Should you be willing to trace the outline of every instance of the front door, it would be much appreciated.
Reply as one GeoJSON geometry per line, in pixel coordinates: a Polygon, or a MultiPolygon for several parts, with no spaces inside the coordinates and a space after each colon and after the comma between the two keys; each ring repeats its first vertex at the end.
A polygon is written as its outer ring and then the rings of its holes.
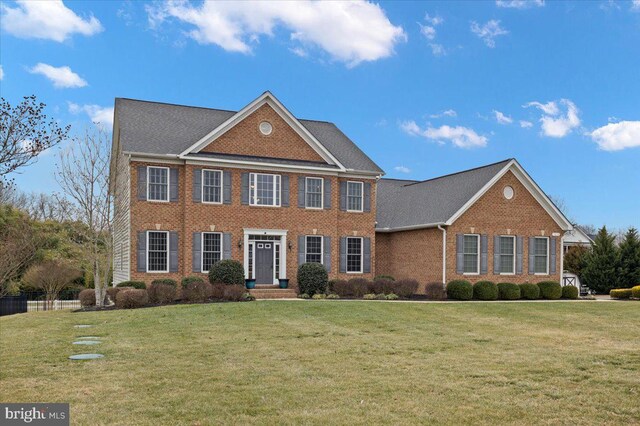
{"type": "Polygon", "coordinates": [[[256,278],[256,284],[274,284],[274,244],[270,242],[255,242],[256,260],[255,259],[256,278]]]}

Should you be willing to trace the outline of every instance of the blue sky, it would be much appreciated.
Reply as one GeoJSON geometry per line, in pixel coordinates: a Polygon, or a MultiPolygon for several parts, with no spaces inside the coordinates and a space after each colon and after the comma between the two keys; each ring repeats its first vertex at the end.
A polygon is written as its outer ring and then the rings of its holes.
{"type": "MultiPolygon", "coordinates": [[[[640,226],[640,1],[544,2],[513,1],[474,2],[228,3],[211,4],[175,2],[2,2],[2,31],[0,35],[1,95],[14,104],[24,95],[35,94],[48,105],[48,114],[79,130],[94,119],[108,123],[115,96],[226,109],[239,109],[266,90],[271,90],[297,117],[333,121],[387,172],[387,177],[423,179],[513,157],[517,158],[547,193],[564,201],[569,217],[581,223],[615,227],[640,226]]],[[[46,152],[37,163],[15,176],[17,184],[26,191],[57,191],[53,175],[55,154],[46,152]]]]}

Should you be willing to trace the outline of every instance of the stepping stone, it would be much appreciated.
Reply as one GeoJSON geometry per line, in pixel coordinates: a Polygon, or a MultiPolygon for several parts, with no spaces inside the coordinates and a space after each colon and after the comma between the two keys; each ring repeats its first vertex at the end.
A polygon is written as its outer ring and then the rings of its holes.
{"type": "Polygon", "coordinates": [[[84,324],[80,324],[78,325],[74,325],[74,328],[87,328],[92,327],[92,325],[84,324]]]}
{"type": "Polygon", "coordinates": [[[78,355],[73,355],[69,356],[69,359],[74,360],[87,360],[103,358],[105,356],[101,354],[76,354],[78,355]]]}
{"type": "Polygon", "coordinates": [[[103,342],[92,340],[82,340],[78,341],[74,341],[73,344],[76,345],[95,345],[100,344],[103,342]]]}
{"type": "Polygon", "coordinates": [[[102,339],[102,337],[96,336],[78,336],[77,339],[90,340],[98,340],[102,339]]]}

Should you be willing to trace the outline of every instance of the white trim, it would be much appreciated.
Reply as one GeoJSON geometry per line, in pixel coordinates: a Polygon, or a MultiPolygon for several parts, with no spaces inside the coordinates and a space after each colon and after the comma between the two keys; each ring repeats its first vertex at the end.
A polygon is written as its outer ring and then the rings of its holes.
{"type": "Polygon", "coordinates": [[[546,236],[533,236],[534,240],[534,266],[533,264],[534,275],[539,276],[547,276],[549,275],[550,265],[549,266],[550,260],[550,238],[546,236]],[[546,254],[546,271],[545,273],[541,273],[535,272],[535,259],[537,255],[535,253],[535,239],[545,239],[547,243],[546,254]]]}
{"type": "MultiPolygon", "coordinates": [[[[244,235],[243,240],[243,259],[245,277],[248,277],[248,247],[250,243],[249,238],[250,235],[280,236],[280,243],[281,247],[280,254],[280,276],[279,278],[286,279],[287,275],[286,267],[287,255],[287,230],[251,228],[243,228],[244,235]]],[[[255,249],[254,247],[253,259],[255,263],[255,249]]],[[[253,269],[255,275],[255,265],[253,269]]]]}
{"type": "Polygon", "coordinates": [[[348,179],[346,187],[346,204],[347,212],[363,212],[364,210],[364,182],[358,181],[349,181],[348,179]],[[360,195],[361,201],[359,210],[355,210],[349,209],[349,183],[355,183],[360,185],[361,187],[361,191],[360,195]]]}
{"type": "Polygon", "coordinates": [[[324,236],[320,235],[305,235],[305,263],[308,263],[307,261],[308,247],[308,238],[311,237],[320,238],[320,264],[324,265],[324,236]]]}
{"type": "Polygon", "coordinates": [[[437,228],[442,231],[443,235],[442,242],[442,282],[445,287],[447,282],[446,279],[446,258],[447,236],[447,230],[440,225],[438,225],[437,228]]]}
{"type": "Polygon", "coordinates": [[[480,234],[463,234],[463,243],[462,247],[463,261],[463,275],[475,276],[480,275],[481,245],[481,238],[480,234]],[[473,236],[477,237],[477,254],[476,252],[477,260],[477,272],[464,272],[464,255],[472,253],[464,253],[464,236],[473,236]]]}
{"type": "Polygon", "coordinates": [[[169,164],[173,164],[180,165],[184,164],[184,161],[177,158],[177,156],[169,157],[171,156],[161,156],[150,154],[128,152],[123,153],[129,156],[129,162],[144,162],[148,163],[169,164]]]}
{"type": "MultiPolygon", "coordinates": [[[[516,275],[516,265],[517,247],[516,249],[517,240],[515,235],[498,235],[499,238],[512,238],[513,242],[513,251],[512,255],[513,259],[513,272],[504,272],[500,271],[499,275],[506,275],[504,276],[516,275]]],[[[500,246],[498,249],[501,258],[503,254],[500,251],[500,246]]],[[[500,269],[502,265],[500,263],[500,269]]],[[[494,249],[494,254],[495,252],[495,247],[494,249]]]]}
{"type": "Polygon", "coordinates": [[[446,223],[440,222],[441,223],[424,224],[412,225],[399,227],[389,228],[375,228],[375,232],[386,233],[402,231],[406,231],[423,229],[434,228],[438,228],[442,226],[446,226],[446,223]]]}
{"type": "Polygon", "coordinates": [[[146,273],[169,273],[170,267],[169,262],[170,264],[170,250],[169,231],[148,230],[146,233],[146,248],[145,252],[146,260],[146,273]],[[166,270],[160,271],[155,270],[151,271],[149,269],[149,236],[151,232],[156,233],[164,233],[166,236],[166,246],[167,260],[166,264],[167,268],[166,270]]]}
{"type": "Polygon", "coordinates": [[[224,242],[223,234],[220,232],[208,232],[204,231],[202,232],[201,233],[201,248],[200,252],[201,256],[201,260],[200,264],[201,268],[201,273],[207,273],[210,271],[208,270],[204,270],[204,238],[205,234],[212,234],[219,235],[220,237],[220,260],[223,260],[224,246],[223,248],[224,242]]]}
{"type": "Polygon", "coordinates": [[[209,169],[201,169],[201,202],[204,204],[210,204],[219,205],[223,204],[224,198],[224,175],[223,171],[219,170],[209,169]],[[204,174],[205,171],[212,172],[216,172],[220,173],[220,202],[210,201],[205,201],[204,198],[204,181],[205,183],[204,174]]]}
{"type": "Polygon", "coordinates": [[[264,93],[198,141],[182,152],[178,157],[182,158],[189,153],[199,151],[208,145],[262,106],[266,104],[270,106],[306,143],[328,163],[337,165],[343,171],[347,170],[282,104],[269,91],[264,93]]]}
{"type": "Polygon", "coordinates": [[[305,196],[304,202],[305,204],[305,209],[314,210],[323,210],[324,208],[324,178],[322,177],[309,176],[305,176],[305,192],[304,190],[305,196]],[[307,204],[307,181],[310,179],[319,179],[321,180],[321,184],[320,186],[321,190],[320,195],[321,193],[321,203],[320,207],[309,207],[307,204]]]}
{"type": "Polygon", "coordinates": [[[147,166],[147,179],[146,177],[147,188],[146,201],[153,202],[159,202],[166,203],[170,202],[170,168],[161,166],[147,166]],[[165,169],[167,172],[167,189],[166,193],[168,199],[164,200],[155,199],[151,200],[149,196],[150,177],[149,168],[160,169],[165,169]]]}
{"type": "Polygon", "coordinates": [[[280,174],[265,173],[261,173],[249,172],[249,206],[256,207],[282,207],[282,180],[280,174]],[[273,204],[256,204],[255,199],[257,196],[257,175],[272,176],[274,177],[273,184],[273,204]],[[252,189],[252,179],[254,183],[254,185],[252,189]]]}
{"type": "Polygon", "coordinates": [[[347,274],[364,274],[363,269],[364,270],[363,266],[364,252],[364,241],[363,237],[353,237],[346,236],[346,250],[345,255],[346,257],[345,262],[346,262],[345,266],[345,270],[347,274]],[[360,250],[360,271],[349,271],[349,264],[348,260],[349,252],[349,239],[358,239],[361,241],[360,250]]]}

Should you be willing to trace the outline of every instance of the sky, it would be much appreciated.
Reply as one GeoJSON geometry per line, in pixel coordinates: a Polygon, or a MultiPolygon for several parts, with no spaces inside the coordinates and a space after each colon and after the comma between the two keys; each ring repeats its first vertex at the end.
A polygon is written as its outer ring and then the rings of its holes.
{"type": "MultiPolygon", "coordinates": [[[[231,110],[239,110],[268,89],[298,118],[332,121],[393,178],[425,179],[515,157],[544,190],[564,205],[566,214],[574,222],[621,229],[630,226],[640,227],[640,0],[572,2],[506,0],[466,2],[253,2],[113,1],[2,1],[0,8],[0,92],[13,105],[32,93],[47,105],[47,114],[78,132],[97,121],[110,130],[115,97],[122,97],[231,110]]],[[[37,163],[12,176],[22,190],[40,192],[59,191],[53,175],[57,152],[45,151],[37,163]]]]}

